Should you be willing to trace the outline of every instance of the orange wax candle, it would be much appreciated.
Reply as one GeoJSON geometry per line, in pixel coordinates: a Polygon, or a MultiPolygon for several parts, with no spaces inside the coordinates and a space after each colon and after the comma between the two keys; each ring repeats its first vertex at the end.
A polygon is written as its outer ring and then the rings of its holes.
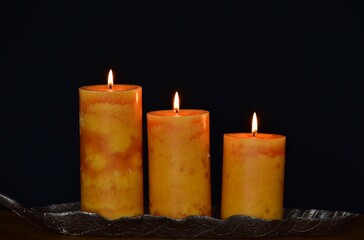
{"type": "Polygon", "coordinates": [[[210,171],[209,112],[204,110],[198,110],[186,109],[180,110],[176,106],[174,110],[166,110],[154,111],[147,113],[148,147],[149,181],[149,202],[150,214],[170,217],[175,218],[183,218],[192,215],[211,216],[211,194],[210,171]]]}
{"type": "Polygon", "coordinates": [[[79,89],[80,119],[80,148],[81,211],[95,212],[109,219],[114,219],[124,216],[133,216],[143,214],[143,180],[142,157],[142,87],[135,85],[113,85],[109,83],[109,86],[103,85],[84,86],[79,89]]]}
{"type": "Polygon", "coordinates": [[[285,162],[285,147],[286,137],[281,135],[256,133],[253,129],[253,133],[229,133],[224,135],[223,156],[222,188],[221,211],[221,218],[225,219],[230,216],[235,215],[246,215],[270,220],[275,219],[282,219],[283,215],[284,166],[285,162]]]}

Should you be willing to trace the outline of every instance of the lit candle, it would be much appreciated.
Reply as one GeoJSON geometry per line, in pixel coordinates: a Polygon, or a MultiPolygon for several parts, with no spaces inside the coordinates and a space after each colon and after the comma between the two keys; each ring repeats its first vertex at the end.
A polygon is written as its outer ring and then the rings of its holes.
{"type": "Polygon", "coordinates": [[[285,147],[286,137],[282,135],[258,133],[257,128],[258,126],[255,112],[254,114],[252,128],[252,133],[228,133],[224,135],[223,156],[222,188],[221,209],[221,218],[224,219],[233,215],[246,215],[270,220],[273,219],[282,219],[283,215],[284,166],[285,162],[285,147]]]}
{"type": "Polygon", "coordinates": [[[115,219],[124,216],[133,216],[143,214],[143,180],[142,157],[142,88],[136,85],[118,84],[113,84],[112,73],[110,69],[107,85],[98,85],[86,86],[79,88],[80,120],[80,149],[81,211],[95,212],[109,219],[115,219]]]}
{"type": "Polygon", "coordinates": [[[211,216],[211,195],[210,172],[210,153],[209,112],[204,110],[190,109],[179,109],[179,100],[178,93],[176,93],[173,110],[164,110],[154,111],[147,113],[148,147],[149,191],[149,202],[150,214],[170,217],[175,218],[181,218],[193,215],[211,216]]]}

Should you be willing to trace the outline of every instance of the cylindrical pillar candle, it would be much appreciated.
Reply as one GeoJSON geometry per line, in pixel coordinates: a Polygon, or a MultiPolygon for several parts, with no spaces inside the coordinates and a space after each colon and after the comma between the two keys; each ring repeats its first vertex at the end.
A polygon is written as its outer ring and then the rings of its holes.
{"type": "Polygon", "coordinates": [[[285,164],[285,147],[286,137],[282,135],[272,134],[235,133],[228,133],[224,135],[223,152],[222,192],[221,207],[221,218],[225,219],[230,216],[235,215],[246,215],[270,220],[275,219],[282,219],[283,215],[284,166],[285,164]]]}
{"type": "Polygon", "coordinates": [[[80,119],[80,166],[81,188],[81,210],[84,211],[97,213],[109,219],[115,219],[124,216],[129,216],[142,215],[144,211],[143,204],[143,180],[142,157],[142,87],[135,85],[128,85],[102,85],[84,86],[79,89],[80,119]]]}
{"type": "Polygon", "coordinates": [[[210,171],[210,149],[209,112],[204,110],[190,109],[184,109],[182,110],[166,110],[152,111],[147,114],[148,147],[149,189],[149,202],[150,214],[165,216],[173,218],[183,218],[192,215],[211,216],[211,194],[210,171]]]}

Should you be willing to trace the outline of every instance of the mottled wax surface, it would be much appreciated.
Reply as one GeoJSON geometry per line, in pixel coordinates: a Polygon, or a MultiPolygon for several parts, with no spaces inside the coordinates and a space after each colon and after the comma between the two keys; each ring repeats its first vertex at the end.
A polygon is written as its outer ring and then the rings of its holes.
{"type": "Polygon", "coordinates": [[[143,182],[142,149],[142,91],[141,87],[118,85],[114,85],[114,90],[110,91],[103,85],[97,85],[95,86],[84,87],[79,89],[80,105],[80,135],[81,191],[81,209],[84,211],[95,212],[109,219],[114,219],[124,216],[133,216],[143,214],[143,182]],[[105,87],[104,91],[100,90],[105,87]]]}
{"type": "Polygon", "coordinates": [[[149,112],[147,115],[148,137],[149,188],[149,201],[150,213],[154,215],[168,216],[174,218],[182,218],[192,215],[211,216],[211,194],[210,169],[209,112],[201,110],[187,110],[183,109],[177,114],[170,110],[149,112]]]}
{"type": "Polygon", "coordinates": [[[285,136],[270,134],[258,134],[254,137],[249,133],[224,134],[223,159],[222,200],[221,205],[221,217],[224,219],[232,215],[240,214],[257,217],[265,219],[282,219],[283,213],[284,168],[285,160],[285,136]]]}

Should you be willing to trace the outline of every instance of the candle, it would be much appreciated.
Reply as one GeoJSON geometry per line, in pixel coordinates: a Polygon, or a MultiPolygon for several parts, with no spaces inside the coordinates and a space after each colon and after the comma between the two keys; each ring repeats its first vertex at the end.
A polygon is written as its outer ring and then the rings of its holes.
{"type": "Polygon", "coordinates": [[[273,134],[263,134],[257,132],[257,124],[256,115],[254,112],[252,133],[228,133],[224,135],[223,156],[222,188],[221,207],[221,218],[224,219],[233,215],[246,215],[270,220],[275,219],[282,219],[283,215],[284,166],[285,162],[285,147],[286,137],[281,135],[273,134]]]}
{"type": "Polygon", "coordinates": [[[80,160],[81,194],[81,210],[84,211],[97,213],[108,219],[114,219],[124,216],[133,216],[143,214],[143,180],[142,157],[142,87],[135,85],[128,85],[124,84],[114,85],[111,69],[109,73],[108,85],[98,85],[86,86],[79,88],[80,120],[80,160]]]}
{"type": "Polygon", "coordinates": [[[190,109],[179,109],[179,100],[178,93],[175,94],[174,110],[166,110],[152,111],[147,114],[148,148],[149,182],[149,204],[150,214],[155,215],[160,215],[175,218],[183,218],[192,215],[198,215],[211,216],[211,194],[210,171],[210,153],[209,112],[204,110],[190,109]]]}

